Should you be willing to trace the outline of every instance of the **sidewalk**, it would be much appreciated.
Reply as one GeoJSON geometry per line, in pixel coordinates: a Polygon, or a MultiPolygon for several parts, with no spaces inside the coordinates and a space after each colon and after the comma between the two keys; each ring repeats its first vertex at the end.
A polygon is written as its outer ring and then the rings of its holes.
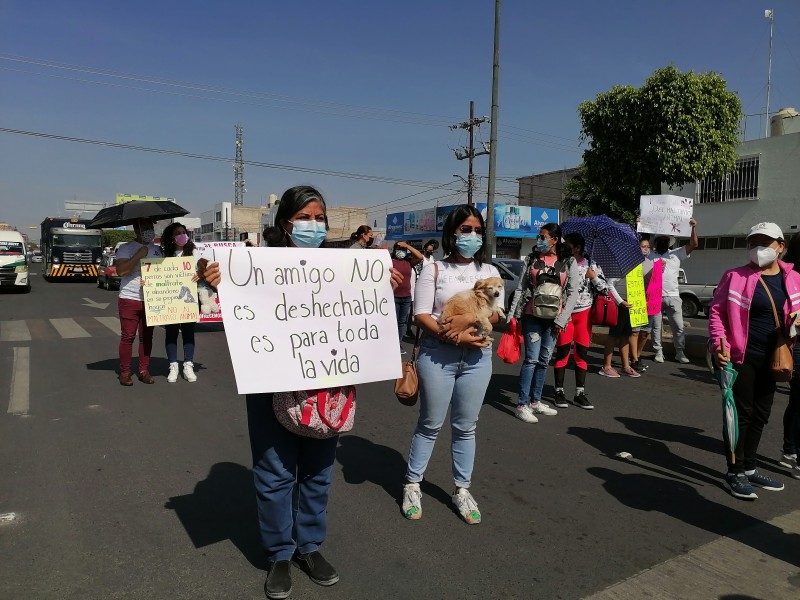
{"type": "MultiPolygon", "coordinates": [[[[708,337],[708,320],[703,318],[685,320],[684,329],[686,345],[685,354],[690,358],[705,361],[706,359],[708,337]]],[[[662,329],[662,343],[665,356],[673,359],[675,354],[672,342],[672,333],[667,320],[665,318],[662,329]]],[[[600,346],[604,345],[608,336],[608,328],[596,326],[593,329],[592,342],[600,346]]],[[[652,341],[648,341],[647,351],[652,351],[652,341]]]]}
{"type": "Polygon", "coordinates": [[[645,598],[656,600],[680,600],[690,598],[706,598],[794,600],[800,596],[800,576],[797,571],[797,549],[794,543],[800,533],[800,511],[795,511],[727,537],[722,537],[687,553],[655,566],[583,600],[638,600],[645,598]],[[770,554],[760,551],[758,547],[766,549],[770,554]]]}

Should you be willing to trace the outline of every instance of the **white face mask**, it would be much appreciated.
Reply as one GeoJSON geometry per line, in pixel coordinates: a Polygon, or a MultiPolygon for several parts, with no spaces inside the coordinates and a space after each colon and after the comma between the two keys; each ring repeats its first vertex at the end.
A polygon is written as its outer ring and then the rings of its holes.
{"type": "Polygon", "coordinates": [[[768,266],[774,262],[778,257],[777,251],[770,246],[765,247],[763,246],[759,246],[754,248],[749,249],[749,259],[751,263],[756,264],[761,268],[768,266]]]}
{"type": "Polygon", "coordinates": [[[147,244],[151,243],[155,239],[156,235],[154,230],[150,229],[151,230],[145,230],[141,231],[141,238],[144,243],[147,244]]]}

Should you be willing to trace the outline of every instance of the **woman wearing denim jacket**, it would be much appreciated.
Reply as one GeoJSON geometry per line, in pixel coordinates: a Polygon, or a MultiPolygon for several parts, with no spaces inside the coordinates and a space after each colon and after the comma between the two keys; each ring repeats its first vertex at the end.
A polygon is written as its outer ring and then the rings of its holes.
{"type": "MultiPolygon", "coordinates": [[[[443,225],[442,245],[447,258],[425,266],[416,284],[414,302],[415,320],[423,333],[416,365],[420,389],[420,415],[412,437],[402,503],[403,515],[409,519],[419,519],[422,515],[420,484],[449,408],[452,434],[452,471],[455,487],[452,499],[461,517],[469,524],[479,523],[481,519],[477,504],[469,492],[475,456],[475,433],[479,414],[492,372],[492,357],[491,340],[475,334],[474,315],[456,317],[442,330],[437,323],[444,305],[454,294],[473,288],[476,281],[500,275],[491,263],[485,262],[488,256],[483,217],[473,206],[462,205],[451,212],[443,225]]],[[[495,312],[489,320],[496,324],[499,316],[495,312]]]]}
{"type": "Polygon", "coordinates": [[[521,319],[525,353],[520,373],[519,396],[515,416],[526,423],[538,423],[536,413],[551,416],[557,414],[556,410],[541,401],[547,371],[558,336],[565,330],[577,303],[583,275],[572,255],[571,247],[561,241],[561,227],[555,223],[547,223],[541,227],[535,250],[526,260],[521,281],[512,301],[509,315],[521,319]],[[559,273],[562,290],[562,304],[560,312],[554,319],[535,317],[532,308],[533,302],[532,297],[537,284],[538,273],[545,265],[556,269],[559,273]]]}
{"type": "Polygon", "coordinates": [[[749,264],[729,270],[722,277],[709,308],[709,344],[719,368],[731,361],[738,374],[733,389],[733,397],[738,414],[739,435],[735,450],[735,463],[728,455],[728,466],[725,480],[733,496],[742,499],[757,499],[753,485],[776,492],[783,489],[783,483],[765,475],[756,469],[756,456],[763,429],[769,418],[775,390],[775,382],[772,376],[770,359],[776,346],[777,334],[772,304],[773,300],[784,332],[788,332],[794,317],[800,309],[800,274],[792,270],[791,265],[777,259],[784,250],[784,239],[781,229],[774,223],[759,223],[751,228],[747,241],[749,264]]]}

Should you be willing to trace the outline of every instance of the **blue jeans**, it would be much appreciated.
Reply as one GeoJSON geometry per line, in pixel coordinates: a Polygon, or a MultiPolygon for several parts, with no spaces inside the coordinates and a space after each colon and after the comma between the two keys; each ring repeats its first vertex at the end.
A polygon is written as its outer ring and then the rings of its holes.
{"type": "Polygon", "coordinates": [[[177,341],[179,332],[182,332],[184,361],[189,362],[193,361],[195,342],[195,322],[184,323],[165,325],[165,341],[167,358],[170,363],[177,362],[177,341]]]}
{"type": "Polygon", "coordinates": [[[306,553],[316,551],[325,540],[327,529],[327,508],[338,436],[322,440],[299,436],[288,431],[277,421],[272,406],[272,394],[248,394],[246,398],[255,487],[262,543],[269,561],[290,560],[295,551],[306,553]]]}
{"type": "Polygon", "coordinates": [[[394,297],[398,327],[399,339],[402,340],[406,331],[412,303],[412,299],[409,295],[408,297],[394,297]]]}
{"type": "Polygon", "coordinates": [[[492,373],[492,348],[477,349],[457,347],[426,335],[422,339],[416,365],[418,373],[420,389],[420,415],[411,441],[406,478],[408,482],[416,483],[421,481],[430,459],[437,436],[443,425],[449,408],[452,439],[451,445],[453,478],[457,487],[468,488],[471,482],[476,447],[475,434],[479,414],[492,373]]]}
{"type": "Polygon", "coordinates": [[[527,405],[530,401],[537,402],[541,400],[547,370],[557,337],[552,330],[553,320],[543,319],[525,314],[522,318],[522,327],[525,350],[525,356],[520,375],[520,384],[518,405],[527,405]]]}

